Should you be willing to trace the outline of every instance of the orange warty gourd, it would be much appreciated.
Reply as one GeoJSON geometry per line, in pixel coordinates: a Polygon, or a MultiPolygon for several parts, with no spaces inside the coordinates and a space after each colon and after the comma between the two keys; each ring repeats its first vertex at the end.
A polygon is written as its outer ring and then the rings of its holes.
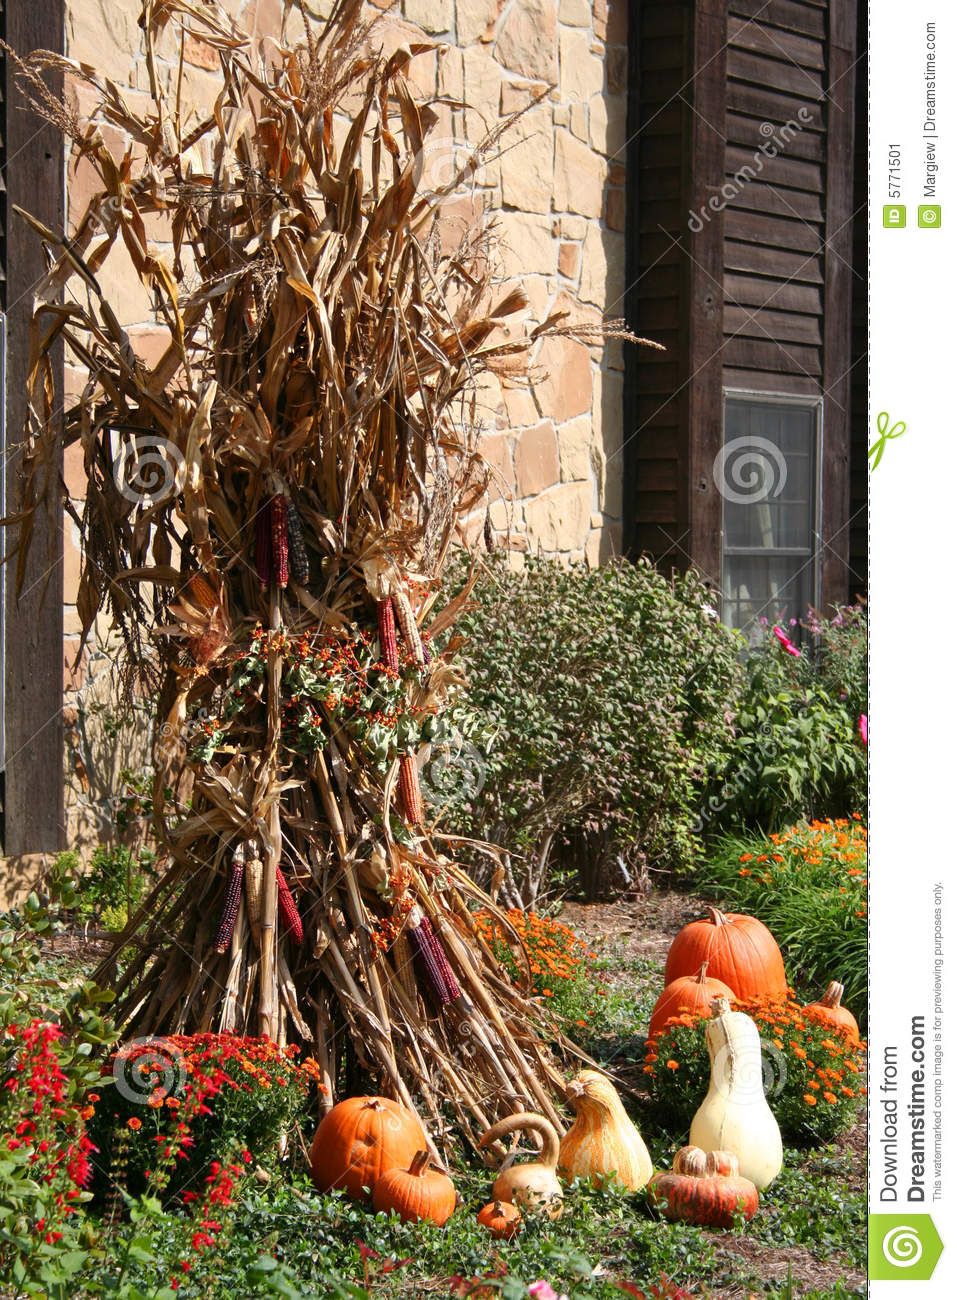
{"type": "Polygon", "coordinates": [[[753,997],[787,997],[788,989],[781,952],[770,931],[756,917],[724,912],[709,906],[707,917],[684,926],[673,941],[666,961],[665,985],[684,976],[693,976],[698,973],[703,962],[707,962],[709,977],[724,983],[736,998],[743,1000],[753,997]]]}
{"type": "Polygon", "coordinates": [[[477,1215],[477,1222],[488,1230],[493,1238],[504,1239],[511,1238],[523,1229],[522,1214],[518,1207],[511,1202],[493,1201],[483,1207],[477,1215]]]}
{"type": "Polygon", "coordinates": [[[719,979],[712,978],[707,975],[708,962],[702,962],[698,974],[681,976],[667,985],[659,997],[652,1012],[649,1028],[649,1038],[653,1037],[664,1028],[667,1019],[684,1014],[692,1014],[706,1019],[710,1014],[711,1001],[715,997],[724,996],[732,1000],[735,996],[731,989],[719,979]]]}
{"type": "Polygon", "coordinates": [[[813,1002],[803,1009],[810,1013],[815,1021],[848,1032],[856,1043],[860,1039],[859,1027],[855,1018],[849,1010],[840,1004],[845,987],[837,981],[830,981],[820,1000],[813,1002]]]}
{"type": "Polygon", "coordinates": [[[322,1120],[316,1132],[310,1151],[310,1168],[313,1181],[320,1191],[343,1189],[354,1199],[366,1199],[382,1175],[394,1169],[408,1169],[417,1153],[428,1146],[425,1131],[414,1113],[388,1098],[363,1096],[350,1098],[337,1103],[322,1120]]]}
{"type": "Polygon", "coordinates": [[[430,1160],[429,1152],[423,1150],[416,1153],[408,1170],[394,1169],[382,1175],[374,1185],[372,1202],[375,1210],[388,1213],[394,1209],[404,1222],[430,1221],[440,1226],[446,1222],[455,1209],[456,1193],[451,1178],[438,1170],[429,1168],[430,1160]]]}
{"type": "Polygon", "coordinates": [[[673,1221],[683,1221],[702,1226],[726,1228],[732,1226],[734,1215],[741,1212],[747,1220],[752,1218],[758,1207],[758,1191],[754,1183],[740,1176],[737,1156],[723,1151],[707,1153],[695,1146],[686,1146],[678,1151],[674,1157],[672,1171],[656,1173],[648,1185],[650,1196],[666,1218],[673,1221]]]}

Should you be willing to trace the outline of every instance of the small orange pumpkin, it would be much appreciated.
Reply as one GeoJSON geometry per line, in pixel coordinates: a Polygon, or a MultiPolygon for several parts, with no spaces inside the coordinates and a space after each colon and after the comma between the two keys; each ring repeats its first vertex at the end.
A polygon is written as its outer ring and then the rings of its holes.
{"type": "Polygon", "coordinates": [[[426,1135],[416,1115],[390,1098],[361,1096],[346,1099],[338,1103],[323,1118],[315,1134],[310,1151],[310,1168],[313,1181],[320,1191],[344,1189],[349,1196],[361,1200],[366,1199],[382,1175],[394,1169],[408,1169],[417,1152],[428,1146],[426,1135]]]}
{"type": "Polygon", "coordinates": [[[493,1201],[483,1207],[477,1215],[477,1222],[488,1230],[493,1238],[506,1239],[513,1237],[523,1229],[522,1214],[518,1207],[511,1202],[493,1201]]]}
{"type": "Polygon", "coordinates": [[[844,991],[844,986],[837,981],[830,981],[821,998],[805,1007],[805,1011],[811,1013],[811,1018],[818,1022],[849,1033],[855,1042],[859,1041],[859,1027],[855,1018],[849,1010],[840,1004],[844,991]]]}
{"type": "Polygon", "coordinates": [[[702,1226],[726,1228],[732,1226],[735,1213],[742,1213],[747,1220],[757,1212],[759,1197],[755,1184],[741,1176],[738,1158],[730,1152],[720,1151],[706,1153],[696,1146],[687,1146],[680,1149],[674,1157],[672,1171],[656,1173],[648,1185],[651,1198],[668,1220],[687,1222],[702,1226]]]}
{"type": "Polygon", "coordinates": [[[456,1196],[453,1182],[445,1173],[429,1168],[430,1158],[428,1151],[423,1150],[416,1153],[408,1169],[393,1169],[379,1178],[374,1187],[372,1201],[374,1209],[388,1213],[395,1210],[404,1222],[430,1221],[441,1227],[455,1210],[456,1196]]]}
{"type": "Polygon", "coordinates": [[[786,998],[788,989],[781,952],[770,931],[755,917],[743,914],[725,913],[714,907],[707,907],[707,917],[689,923],[681,929],[673,941],[667,957],[664,977],[666,986],[676,979],[697,974],[703,962],[707,962],[710,978],[723,982],[737,999],[745,1000],[754,997],[786,998]]]}
{"type": "Polygon", "coordinates": [[[697,974],[682,976],[667,984],[657,1001],[652,1012],[648,1037],[652,1038],[663,1029],[668,1018],[689,1014],[706,1018],[710,1016],[711,1000],[720,995],[734,1001],[734,993],[721,980],[707,977],[708,962],[704,961],[697,974]]]}

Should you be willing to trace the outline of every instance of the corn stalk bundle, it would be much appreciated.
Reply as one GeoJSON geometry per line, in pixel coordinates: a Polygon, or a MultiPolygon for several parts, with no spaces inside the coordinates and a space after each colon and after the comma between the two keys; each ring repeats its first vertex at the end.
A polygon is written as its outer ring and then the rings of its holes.
{"type": "Polygon", "coordinates": [[[527,999],[508,982],[471,919],[475,906],[496,910],[456,861],[440,852],[419,784],[416,757],[460,679],[429,638],[453,624],[456,608],[434,611],[434,588],[461,517],[481,503],[488,477],[478,449],[475,380],[484,371],[520,373],[537,338],[560,331],[594,343],[621,326],[576,328],[557,316],[532,329],[520,287],[496,281],[490,230],[481,225],[449,240],[440,205],[478,165],[479,149],[443,189],[422,190],[422,157],[432,109],[415,101],[407,74],[419,45],[383,56],[356,0],[343,0],[327,24],[314,27],[300,5],[305,37],[253,43],[217,4],[147,0],[141,17],[151,95],[140,109],[92,68],[42,52],[20,65],[21,83],[36,109],[58,123],[101,183],[70,239],[24,215],[48,247],[51,269],[35,300],[22,503],[14,552],[21,574],[36,509],[58,499],[58,467],[64,448],[80,445],[86,477],[79,611],[85,635],[103,609],[123,631],[131,674],[156,690],[154,815],[169,867],[97,974],[116,988],[120,1018],[134,1034],[220,1029],[302,1042],[320,1063],[333,1099],[342,1059],[372,1074],[381,1089],[428,1114],[438,1134],[451,1114],[470,1132],[504,1113],[533,1107],[560,1123],[551,1098],[562,1081],[543,1044],[527,999]],[[149,294],[166,343],[150,363],[137,356],[97,277],[108,255],[126,256],[149,294]],[[187,33],[218,51],[222,89],[207,111],[187,113],[179,99],[187,33]],[[52,349],[60,344],[87,378],[81,397],[61,416],[52,408],[52,349]],[[96,107],[82,118],[47,93],[41,76],[51,67],[92,91],[96,107]],[[169,798],[185,772],[192,779],[189,804],[169,798]],[[333,110],[346,109],[352,125],[338,142],[333,110]],[[168,254],[150,242],[157,228],[167,231],[168,254]],[[135,955],[119,975],[118,952],[133,947],[135,955]]]}

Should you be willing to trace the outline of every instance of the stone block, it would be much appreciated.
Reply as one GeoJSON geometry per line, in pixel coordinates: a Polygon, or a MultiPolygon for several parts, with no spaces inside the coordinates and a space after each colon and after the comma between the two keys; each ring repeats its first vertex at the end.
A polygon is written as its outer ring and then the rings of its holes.
{"type": "Polygon", "coordinates": [[[437,94],[461,102],[464,97],[464,76],[462,51],[451,45],[441,45],[437,52],[437,94]]]}
{"type": "Polygon", "coordinates": [[[498,240],[505,275],[520,278],[527,273],[554,274],[556,263],[556,249],[551,230],[551,221],[547,216],[521,211],[504,211],[495,215],[499,233],[498,240]]]}
{"type": "Polygon", "coordinates": [[[562,28],[559,40],[561,73],[560,86],[563,97],[586,102],[602,91],[604,84],[604,65],[601,57],[591,52],[591,34],[588,30],[576,28],[562,28]]]}
{"type": "Polygon", "coordinates": [[[610,188],[606,190],[605,201],[605,222],[610,230],[616,232],[624,232],[626,221],[626,198],[624,190],[610,188]]]}
{"type": "Polygon", "coordinates": [[[502,144],[504,151],[499,161],[503,201],[508,205],[531,213],[549,213],[551,209],[553,182],[552,122],[549,107],[540,104],[517,121],[502,144]]]}
{"type": "Polygon", "coordinates": [[[406,20],[433,34],[451,31],[453,20],[453,0],[403,0],[403,10],[406,20]]]}
{"type": "Polygon", "coordinates": [[[555,133],[554,200],[556,211],[569,211],[593,218],[600,217],[603,205],[603,191],[607,168],[606,162],[589,147],[566,130],[560,129],[555,133]]]}
{"type": "Polygon", "coordinates": [[[606,50],[604,61],[608,92],[614,94],[619,94],[625,92],[627,85],[627,73],[628,59],[627,46],[609,45],[606,50]]]}
{"type": "Polygon", "coordinates": [[[561,477],[562,482],[589,480],[592,474],[591,450],[593,441],[593,431],[590,413],[557,427],[557,436],[561,477]]]}
{"type": "Polygon", "coordinates": [[[592,22],[592,12],[589,0],[559,0],[559,7],[558,14],[560,22],[569,26],[590,28],[592,22]]]}
{"type": "Polygon", "coordinates": [[[527,502],[525,508],[526,531],[532,548],[548,552],[565,552],[583,549],[587,540],[592,499],[592,489],[589,483],[570,483],[556,486],[527,502]]]}
{"type": "Polygon", "coordinates": [[[528,387],[522,386],[509,387],[503,385],[503,394],[509,426],[513,429],[524,427],[535,423],[539,418],[538,410],[531,392],[528,387]]]}
{"type": "Polygon", "coordinates": [[[491,40],[492,32],[500,10],[499,0],[456,0],[456,33],[457,43],[462,47],[480,40],[491,40]]]}
{"type": "Polygon", "coordinates": [[[623,235],[612,231],[602,230],[600,226],[593,224],[587,228],[582,247],[582,271],[578,296],[583,302],[593,304],[603,311],[614,315],[619,310],[624,289],[624,267],[625,251],[623,235]]]}
{"type": "Polygon", "coordinates": [[[583,103],[578,101],[573,101],[569,106],[569,128],[574,136],[584,142],[588,142],[589,137],[588,114],[587,106],[583,103]]]}
{"type": "Polygon", "coordinates": [[[626,141],[626,121],[627,107],[624,97],[620,95],[606,95],[598,94],[589,101],[589,142],[594,149],[620,164],[624,162],[624,152],[626,141]]]}
{"type": "Polygon", "coordinates": [[[563,242],[559,245],[558,260],[558,268],[560,273],[567,278],[574,279],[578,274],[580,254],[580,248],[578,244],[573,242],[563,242]]]}
{"type": "Polygon", "coordinates": [[[523,431],[516,440],[514,454],[516,493],[521,498],[536,496],[559,481],[560,474],[558,452],[554,424],[550,421],[544,421],[537,426],[523,431]]]}
{"type": "Polygon", "coordinates": [[[138,0],[82,0],[66,6],[66,52],[69,57],[93,66],[100,77],[107,77],[121,85],[127,84],[130,72],[141,51],[142,33],[137,23],[142,6],[138,0]]]}
{"type": "Polygon", "coordinates": [[[545,373],[535,384],[536,399],[543,414],[557,423],[562,423],[589,410],[592,396],[592,374],[588,348],[572,339],[557,336],[545,338],[535,363],[545,373]]]}
{"type": "Polygon", "coordinates": [[[558,81],[557,42],[558,28],[555,0],[524,0],[511,6],[500,31],[495,46],[495,56],[503,66],[528,78],[543,80],[553,84],[558,81]]]}

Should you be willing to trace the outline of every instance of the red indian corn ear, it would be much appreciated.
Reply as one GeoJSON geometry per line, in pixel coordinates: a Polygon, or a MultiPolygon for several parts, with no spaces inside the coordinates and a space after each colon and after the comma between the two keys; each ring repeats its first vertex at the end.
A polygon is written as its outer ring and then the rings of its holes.
{"type": "Polygon", "coordinates": [[[423,916],[419,924],[408,931],[412,946],[419,960],[427,983],[437,1002],[442,1006],[454,1001],[460,996],[460,989],[441,942],[436,935],[429,919],[423,916]]]}
{"type": "Polygon", "coordinates": [[[243,849],[241,843],[235,851],[229,870],[225,895],[216,944],[216,952],[220,954],[225,953],[232,940],[237,918],[242,892],[245,869],[243,849]]]}
{"type": "Polygon", "coordinates": [[[270,501],[270,519],[273,567],[277,586],[284,589],[288,586],[289,574],[288,510],[286,498],[281,494],[275,494],[270,501]]]}
{"type": "Polygon", "coordinates": [[[298,584],[305,585],[309,582],[309,562],[302,521],[297,508],[291,499],[286,501],[289,565],[292,576],[298,584]]]}
{"type": "Polygon", "coordinates": [[[255,555],[256,569],[261,589],[265,590],[268,586],[272,576],[272,550],[270,508],[268,503],[263,503],[257,513],[255,523],[255,555]]]}
{"type": "Polygon", "coordinates": [[[281,869],[277,866],[276,870],[277,874],[278,897],[277,902],[279,916],[285,929],[294,943],[301,944],[303,940],[303,927],[301,918],[290,890],[281,869]]]}
{"type": "Polygon", "coordinates": [[[423,646],[417,623],[407,594],[403,590],[399,590],[394,593],[392,600],[396,615],[407,649],[417,664],[425,664],[425,659],[423,646]]]}
{"type": "Polygon", "coordinates": [[[392,602],[390,598],[377,601],[377,612],[378,634],[383,662],[391,669],[399,671],[399,661],[395,621],[392,602]]]}
{"type": "Polygon", "coordinates": [[[417,764],[414,755],[406,754],[400,759],[399,787],[407,820],[413,825],[420,825],[423,820],[423,809],[417,764]]]}

